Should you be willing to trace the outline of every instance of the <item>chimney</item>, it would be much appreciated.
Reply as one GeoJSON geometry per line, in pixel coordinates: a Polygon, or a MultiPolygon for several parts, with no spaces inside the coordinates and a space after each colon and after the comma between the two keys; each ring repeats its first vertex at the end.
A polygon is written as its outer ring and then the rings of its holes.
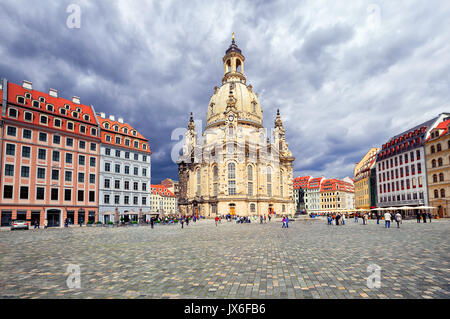
{"type": "Polygon", "coordinates": [[[58,97],[58,91],[55,89],[50,88],[49,91],[49,95],[53,97],[58,97]]]}
{"type": "Polygon", "coordinates": [[[72,99],[73,103],[78,104],[80,104],[80,98],[76,96],[73,96],[72,99]]]}
{"type": "Polygon", "coordinates": [[[106,114],[103,112],[101,112],[99,113],[101,118],[105,119],[106,118],[106,114]]]}
{"type": "Polygon", "coordinates": [[[123,124],[123,117],[118,117],[118,122],[122,124],[123,124]]]}
{"type": "Polygon", "coordinates": [[[110,115],[109,118],[111,121],[115,121],[115,116],[114,115],[110,115]]]}
{"type": "Polygon", "coordinates": [[[27,89],[32,90],[32,82],[30,81],[23,80],[22,84],[23,88],[27,89]]]}

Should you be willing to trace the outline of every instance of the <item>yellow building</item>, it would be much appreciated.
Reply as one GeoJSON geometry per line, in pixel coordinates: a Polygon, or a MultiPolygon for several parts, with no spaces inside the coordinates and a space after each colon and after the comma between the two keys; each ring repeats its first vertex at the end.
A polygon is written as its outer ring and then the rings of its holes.
{"type": "Polygon", "coordinates": [[[375,168],[376,156],[380,148],[373,147],[365,154],[361,161],[356,164],[354,171],[355,204],[355,208],[358,210],[367,210],[376,205],[376,179],[375,168]]]}
{"type": "Polygon", "coordinates": [[[430,205],[438,208],[432,213],[440,215],[438,217],[450,217],[450,134],[449,132],[450,120],[445,120],[439,124],[436,128],[430,130],[430,134],[425,143],[426,164],[429,200],[430,205]]]}
{"type": "Polygon", "coordinates": [[[292,183],[294,158],[285,139],[285,130],[278,110],[274,125],[272,143],[269,139],[270,135],[263,126],[263,112],[256,93],[251,85],[246,84],[246,77],[244,73],[244,56],[233,40],[223,58],[224,74],[221,87],[215,87],[207,109],[205,131],[197,133],[192,115],[189,122],[182,154],[178,160],[179,172],[179,207],[182,214],[212,217],[227,214],[243,216],[256,215],[266,215],[270,212],[275,212],[280,215],[295,214],[292,183]]]}

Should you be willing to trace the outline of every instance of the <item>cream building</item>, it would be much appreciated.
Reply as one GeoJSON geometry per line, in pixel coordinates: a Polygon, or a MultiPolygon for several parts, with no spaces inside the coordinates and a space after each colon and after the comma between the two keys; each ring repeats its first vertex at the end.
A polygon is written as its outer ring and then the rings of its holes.
{"type": "Polygon", "coordinates": [[[272,211],[280,215],[293,215],[295,212],[292,183],[294,158],[285,139],[285,131],[278,111],[271,134],[263,126],[263,113],[258,98],[251,85],[247,85],[244,70],[244,57],[233,39],[223,58],[224,74],[221,87],[215,87],[207,109],[206,126],[203,132],[196,132],[192,114],[189,122],[182,154],[178,160],[179,172],[179,209],[182,214],[211,217],[228,214],[241,216],[250,215],[265,215],[272,211]],[[272,135],[272,143],[268,137],[272,135]]]}
{"type": "Polygon", "coordinates": [[[360,162],[356,163],[355,167],[354,172],[355,205],[357,210],[369,210],[371,207],[376,206],[376,177],[375,166],[376,156],[380,149],[381,148],[372,147],[363,157],[360,162]]]}

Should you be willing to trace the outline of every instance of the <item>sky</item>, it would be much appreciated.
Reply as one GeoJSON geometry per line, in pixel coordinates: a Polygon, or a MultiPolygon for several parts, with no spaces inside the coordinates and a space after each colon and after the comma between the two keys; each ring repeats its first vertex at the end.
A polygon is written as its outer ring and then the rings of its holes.
{"type": "Polygon", "coordinates": [[[172,132],[178,128],[186,128],[190,112],[205,124],[207,108],[215,85],[220,86],[223,73],[222,58],[230,44],[232,31],[244,56],[247,81],[258,94],[264,113],[264,127],[272,128],[279,107],[286,133],[286,138],[294,157],[294,177],[308,175],[336,178],[352,177],[355,165],[371,147],[378,147],[395,135],[450,110],[450,1],[423,0],[369,1],[358,0],[312,1],[125,1],[1,0],[0,5],[0,77],[19,84],[24,80],[32,81],[34,89],[48,92],[49,88],[57,89],[60,97],[80,96],[82,104],[94,105],[95,111],[122,117],[149,140],[152,153],[152,183],[156,184],[166,177],[178,180],[177,165],[171,160],[171,150],[178,140],[171,140],[172,132]]]}

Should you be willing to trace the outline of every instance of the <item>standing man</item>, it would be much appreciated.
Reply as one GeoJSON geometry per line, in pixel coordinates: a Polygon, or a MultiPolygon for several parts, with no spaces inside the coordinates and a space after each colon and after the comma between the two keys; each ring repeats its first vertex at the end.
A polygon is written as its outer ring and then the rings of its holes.
{"type": "Polygon", "coordinates": [[[154,226],[154,219],[152,216],[150,219],[150,223],[152,230],[154,226]]]}
{"type": "Polygon", "coordinates": [[[357,224],[358,222],[358,214],[360,213],[356,212],[355,212],[354,216],[354,220],[357,224]]]}
{"type": "Polygon", "coordinates": [[[427,215],[425,211],[424,210],[422,214],[423,222],[426,223],[426,221],[427,215]]]}
{"type": "Polygon", "coordinates": [[[421,216],[420,218],[421,214],[420,211],[417,211],[416,214],[417,223],[420,223],[420,220],[421,216]]]}
{"type": "Polygon", "coordinates": [[[400,228],[400,226],[399,226],[402,220],[402,217],[400,213],[398,211],[395,216],[395,219],[397,223],[397,227],[400,228]]]}
{"type": "Polygon", "coordinates": [[[380,216],[380,215],[379,211],[376,212],[377,220],[377,224],[379,224],[380,216]]]}
{"type": "Polygon", "coordinates": [[[428,215],[429,219],[430,224],[431,223],[432,217],[432,215],[430,211],[429,211],[427,215],[428,215]]]}
{"type": "Polygon", "coordinates": [[[384,215],[385,221],[385,228],[390,228],[391,214],[388,212],[387,211],[384,215]]]}
{"type": "Polygon", "coordinates": [[[286,218],[286,228],[290,227],[288,225],[289,221],[289,217],[287,215],[286,218]]]}
{"type": "Polygon", "coordinates": [[[180,222],[182,227],[181,227],[183,230],[184,226],[184,216],[182,216],[180,220],[180,222]]]}

